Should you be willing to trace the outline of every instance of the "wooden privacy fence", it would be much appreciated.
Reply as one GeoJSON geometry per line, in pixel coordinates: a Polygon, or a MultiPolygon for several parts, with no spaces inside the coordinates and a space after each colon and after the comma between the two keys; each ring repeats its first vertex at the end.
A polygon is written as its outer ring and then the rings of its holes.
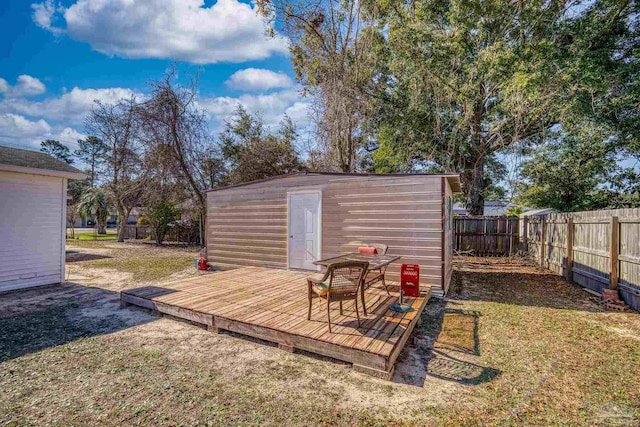
{"type": "Polygon", "coordinates": [[[535,261],[544,267],[575,282],[584,287],[600,292],[605,288],[618,289],[625,302],[636,309],[640,309],[640,209],[619,209],[598,211],[552,214],[525,219],[524,229],[526,233],[523,239],[535,261]]]}
{"type": "Polygon", "coordinates": [[[464,251],[472,251],[473,255],[484,256],[502,256],[514,254],[518,251],[519,237],[518,217],[514,216],[477,216],[473,217],[456,217],[454,220],[455,244],[454,249],[459,252],[464,251]]]}

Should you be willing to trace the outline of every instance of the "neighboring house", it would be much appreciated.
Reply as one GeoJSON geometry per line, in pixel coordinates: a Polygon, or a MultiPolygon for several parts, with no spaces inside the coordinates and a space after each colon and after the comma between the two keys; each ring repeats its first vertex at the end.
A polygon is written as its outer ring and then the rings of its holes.
{"type": "Polygon", "coordinates": [[[557,211],[551,208],[543,208],[539,209],[531,209],[519,215],[520,232],[520,236],[526,236],[526,229],[525,231],[526,222],[523,220],[534,216],[547,215],[552,213],[556,213],[557,211]]]}
{"type": "MultiPolygon", "coordinates": [[[[95,222],[93,217],[89,217],[85,218],[80,217],[74,222],[74,227],[78,228],[83,227],[91,227],[95,226],[95,222]]],[[[131,225],[135,225],[138,219],[141,215],[139,207],[134,207],[131,211],[129,216],[127,220],[127,224],[131,225]]],[[[117,224],[117,215],[112,213],[107,219],[107,227],[115,227],[117,224]]]]}
{"type": "Polygon", "coordinates": [[[444,294],[448,288],[452,270],[453,230],[452,195],[460,191],[459,175],[394,174],[296,173],[208,191],[206,231],[209,264],[224,267],[253,266],[288,269],[317,270],[314,261],[356,251],[364,243],[381,243],[389,246],[388,253],[403,257],[388,268],[389,279],[398,281],[401,263],[420,264],[421,283],[431,285],[435,293],[444,294]]]}
{"type": "Polygon", "coordinates": [[[75,168],[44,153],[0,146],[0,291],[64,282],[65,267],[65,244],[67,179],[84,179],[85,175],[75,168]]]}
{"type": "MultiPolygon", "coordinates": [[[[525,211],[531,210],[531,208],[520,205],[514,203],[499,201],[485,200],[484,205],[484,216],[502,216],[506,215],[508,210],[512,208],[521,207],[525,211]]],[[[458,202],[454,204],[454,214],[462,216],[467,214],[466,210],[463,204],[458,202]]]]}
{"type": "Polygon", "coordinates": [[[518,216],[521,218],[535,216],[542,215],[546,215],[548,214],[558,212],[554,209],[550,208],[543,208],[537,209],[530,209],[523,213],[518,216]]]}

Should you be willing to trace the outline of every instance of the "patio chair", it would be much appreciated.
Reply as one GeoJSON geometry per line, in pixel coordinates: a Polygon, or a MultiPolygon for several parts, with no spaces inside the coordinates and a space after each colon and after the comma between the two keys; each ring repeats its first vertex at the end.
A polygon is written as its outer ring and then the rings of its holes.
{"type": "Polygon", "coordinates": [[[343,315],[342,301],[349,300],[354,300],[356,316],[360,327],[360,319],[358,309],[358,298],[369,263],[361,261],[347,261],[330,264],[322,278],[310,277],[307,280],[309,305],[308,320],[311,319],[312,302],[314,298],[322,298],[326,300],[329,332],[331,333],[330,304],[337,301],[340,303],[340,314],[343,315]]]}
{"type": "MultiPolygon", "coordinates": [[[[370,270],[367,273],[365,277],[364,282],[365,289],[378,282],[381,282],[385,289],[388,295],[391,295],[385,281],[385,277],[386,267],[380,269],[370,270]]],[[[384,244],[378,243],[372,243],[366,245],[370,248],[375,248],[377,254],[381,255],[385,255],[388,250],[388,246],[384,244]]]]}

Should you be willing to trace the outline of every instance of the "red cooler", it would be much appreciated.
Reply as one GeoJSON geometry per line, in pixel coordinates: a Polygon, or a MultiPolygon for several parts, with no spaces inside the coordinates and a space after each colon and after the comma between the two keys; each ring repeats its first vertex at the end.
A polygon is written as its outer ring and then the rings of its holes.
{"type": "Polygon", "coordinates": [[[413,264],[402,264],[401,269],[401,288],[405,296],[416,297],[420,297],[419,290],[419,265],[413,264]]]}

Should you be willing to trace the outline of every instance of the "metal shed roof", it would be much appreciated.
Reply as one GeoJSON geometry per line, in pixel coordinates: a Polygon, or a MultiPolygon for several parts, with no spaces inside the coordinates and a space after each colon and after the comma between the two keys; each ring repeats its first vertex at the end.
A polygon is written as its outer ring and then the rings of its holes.
{"type": "Polygon", "coordinates": [[[274,180],[299,176],[312,175],[326,175],[364,177],[368,176],[375,177],[383,177],[424,176],[439,176],[447,178],[454,192],[461,192],[461,187],[459,175],[455,174],[441,174],[419,173],[385,173],[381,174],[373,173],[355,173],[333,172],[294,172],[289,174],[279,175],[249,182],[214,188],[207,190],[207,192],[218,191],[245,186],[258,183],[274,180]]]}

